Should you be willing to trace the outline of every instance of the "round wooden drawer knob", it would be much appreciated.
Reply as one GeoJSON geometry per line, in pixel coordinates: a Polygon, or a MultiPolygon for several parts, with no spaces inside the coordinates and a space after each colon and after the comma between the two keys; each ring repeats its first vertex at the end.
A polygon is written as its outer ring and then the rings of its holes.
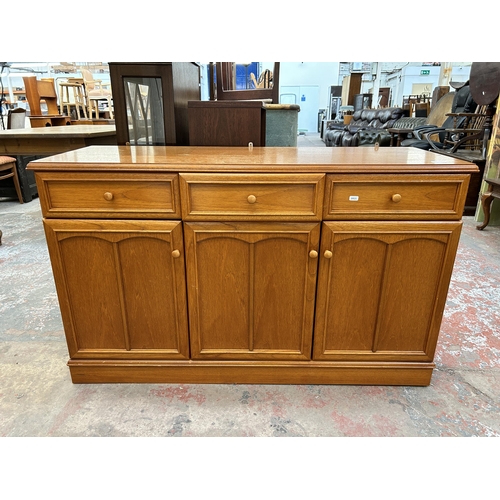
{"type": "Polygon", "coordinates": [[[402,197],[400,194],[394,194],[392,197],[392,201],[395,203],[399,203],[401,201],[402,197]]]}
{"type": "Polygon", "coordinates": [[[112,200],[114,196],[113,197],[113,193],[109,192],[105,192],[104,195],[103,194],[105,200],[110,201],[112,200]]]}
{"type": "Polygon", "coordinates": [[[309,256],[312,258],[317,258],[318,256],[318,252],[316,250],[312,250],[309,252],[309,256]]]}
{"type": "Polygon", "coordinates": [[[180,251],[176,249],[177,250],[172,251],[172,256],[175,258],[179,258],[181,254],[180,255],[180,251]]]}
{"type": "Polygon", "coordinates": [[[324,253],[324,257],[328,259],[332,258],[333,254],[330,250],[326,250],[324,253]]]}
{"type": "Polygon", "coordinates": [[[257,199],[256,196],[252,195],[249,195],[247,199],[248,203],[253,204],[255,203],[257,199]]]}

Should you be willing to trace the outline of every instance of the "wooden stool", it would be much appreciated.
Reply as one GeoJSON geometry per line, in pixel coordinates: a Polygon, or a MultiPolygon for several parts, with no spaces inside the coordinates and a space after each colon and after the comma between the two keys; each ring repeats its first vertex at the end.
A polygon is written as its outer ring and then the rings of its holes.
{"type": "Polygon", "coordinates": [[[83,83],[73,82],[69,80],[66,82],[59,82],[60,90],[60,113],[64,114],[66,107],[66,114],[71,117],[71,106],[75,107],[78,120],[82,119],[81,118],[80,108],[81,108],[85,119],[87,118],[87,113],[84,95],[83,83]],[[72,94],[73,99],[70,99],[70,89],[72,90],[72,94]]]}
{"type": "Polygon", "coordinates": [[[21,191],[20,186],[16,165],[16,159],[11,157],[5,156],[0,156],[0,180],[6,179],[12,177],[13,179],[17,195],[20,203],[24,203],[21,191]]]}
{"type": "Polygon", "coordinates": [[[489,188],[488,192],[484,193],[481,198],[481,203],[484,213],[484,222],[475,229],[482,230],[488,225],[490,217],[490,208],[492,203],[495,198],[500,200],[500,179],[484,179],[487,184],[488,184],[489,188]]]}

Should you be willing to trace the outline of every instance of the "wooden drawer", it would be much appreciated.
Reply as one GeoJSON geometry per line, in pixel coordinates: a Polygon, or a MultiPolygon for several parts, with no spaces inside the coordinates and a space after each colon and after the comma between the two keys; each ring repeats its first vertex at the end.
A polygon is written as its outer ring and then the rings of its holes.
{"type": "Polygon", "coordinates": [[[43,216],[53,218],[127,218],[150,219],[180,219],[180,209],[178,179],[177,174],[91,173],[57,173],[37,172],[36,174],[43,216]]]}
{"type": "Polygon", "coordinates": [[[336,174],[327,175],[325,197],[324,220],[385,220],[430,220],[434,219],[445,220],[457,220],[462,217],[469,180],[469,176],[461,174],[402,175],[336,174]]]}
{"type": "Polygon", "coordinates": [[[284,220],[290,221],[305,220],[321,220],[324,190],[325,174],[194,174],[182,173],[180,179],[182,214],[184,220],[203,220],[207,221],[228,220],[284,220]]]}

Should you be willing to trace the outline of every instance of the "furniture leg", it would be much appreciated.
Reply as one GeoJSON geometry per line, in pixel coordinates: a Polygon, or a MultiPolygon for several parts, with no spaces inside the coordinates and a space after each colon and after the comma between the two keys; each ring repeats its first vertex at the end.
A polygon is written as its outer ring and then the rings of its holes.
{"type": "Polygon", "coordinates": [[[108,97],[108,103],[109,113],[110,119],[114,119],[114,116],[112,106],[112,101],[110,97],[108,97]]]}
{"type": "Polygon", "coordinates": [[[78,97],[77,100],[79,109],[81,106],[84,118],[87,119],[87,112],[85,104],[85,101],[82,88],[81,86],[80,86],[76,88],[76,92],[78,97]]]}
{"type": "Polygon", "coordinates": [[[66,99],[65,93],[66,90],[64,86],[62,85],[60,85],[60,104],[59,102],[60,110],[60,114],[64,114],[64,111],[66,99]]]}
{"type": "Polygon", "coordinates": [[[13,173],[14,173],[13,178],[13,180],[16,192],[20,203],[23,204],[24,202],[23,196],[22,194],[19,180],[16,167],[15,166],[13,173]]]}
{"type": "Polygon", "coordinates": [[[484,219],[483,224],[480,225],[475,228],[482,231],[489,223],[491,209],[490,209],[492,202],[494,198],[491,192],[486,192],[488,193],[483,194],[481,198],[481,204],[483,209],[484,215],[484,219]]]}

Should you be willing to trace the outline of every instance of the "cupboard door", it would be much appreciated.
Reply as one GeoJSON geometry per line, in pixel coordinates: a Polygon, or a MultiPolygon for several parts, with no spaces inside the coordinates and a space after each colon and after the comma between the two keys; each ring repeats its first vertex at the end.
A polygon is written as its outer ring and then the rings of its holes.
{"type": "Polygon", "coordinates": [[[58,220],[45,220],[44,223],[70,355],[74,359],[90,358],[123,359],[187,359],[189,354],[182,227],[181,222],[148,221],[58,220]]]}
{"type": "Polygon", "coordinates": [[[432,361],[439,331],[461,228],[461,222],[328,222],[323,224],[315,327],[314,356],[315,360],[432,361]]]}
{"type": "Polygon", "coordinates": [[[316,281],[320,230],[320,223],[292,223],[250,222],[228,223],[206,222],[202,223],[185,223],[186,258],[190,327],[191,353],[193,359],[278,360],[307,360],[311,358],[316,281]]]}

